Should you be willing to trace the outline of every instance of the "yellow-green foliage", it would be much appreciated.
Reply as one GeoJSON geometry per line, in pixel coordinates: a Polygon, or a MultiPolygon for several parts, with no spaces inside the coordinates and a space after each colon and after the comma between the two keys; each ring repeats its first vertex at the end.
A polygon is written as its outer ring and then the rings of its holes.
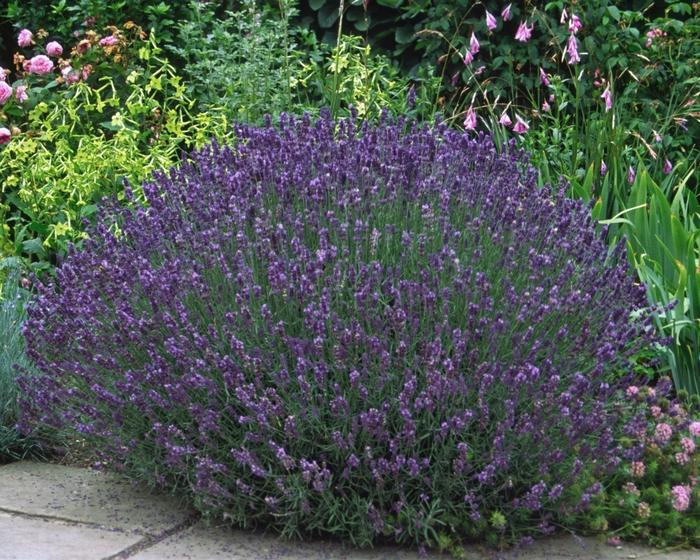
{"type": "Polygon", "coordinates": [[[128,75],[124,86],[117,88],[112,77],[103,77],[96,88],[80,81],[62,95],[57,95],[39,103],[29,112],[26,129],[0,150],[0,218],[4,226],[0,232],[0,255],[21,254],[44,257],[54,251],[64,249],[68,241],[75,241],[84,237],[82,219],[91,215],[102,197],[111,195],[122,196],[124,178],[136,187],[155,170],[176,163],[183,151],[198,147],[213,137],[225,138],[228,128],[224,113],[214,110],[199,114],[192,110],[194,102],[188,98],[181,80],[166,60],[159,58],[156,43],[149,43],[138,52],[143,65],[128,75]]]}

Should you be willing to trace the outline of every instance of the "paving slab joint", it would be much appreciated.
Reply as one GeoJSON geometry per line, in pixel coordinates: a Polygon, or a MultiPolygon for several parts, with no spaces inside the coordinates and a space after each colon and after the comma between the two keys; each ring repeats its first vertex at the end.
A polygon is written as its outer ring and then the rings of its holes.
{"type": "Polygon", "coordinates": [[[120,533],[128,534],[143,535],[147,537],[148,533],[142,530],[127,530],[111,527],[100,523],[77,520],[73,518],[54,515],[31,513],[4,507],[0,507],[0,513],[4,513],[13,516],[28,519],[37,519],[50,522],[53,521],[64,523],[73,526],[80,526],[120,533]]]}
{"type": "Polygon", "coordinates": [[[147,535],[139,541],[115,554],[101,560],[125,560],[140,552],[153,546],[168,538],[188,529],[196,524],[199,519],[199,515],[193,514],[178,524],[156,535],[147,535]]]}

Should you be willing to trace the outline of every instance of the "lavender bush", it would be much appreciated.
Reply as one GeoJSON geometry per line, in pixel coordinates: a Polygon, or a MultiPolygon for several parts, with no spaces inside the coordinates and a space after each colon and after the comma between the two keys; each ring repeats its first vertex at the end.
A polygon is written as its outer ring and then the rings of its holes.
{"type": "Polygon", "coordinates": [[[430,546],[487,535],[502,541],[548,529],[559,515],[584,505],[598,488],[581,486],[584,473],[613,467],[619,460],[616,376],[645,339],[649,321],[629,319],[644,303],[644,294],[627,273],[620,249],[611,255],[597,235],[586,208],[562,195],[535,188],[535,172],[512,146],[499,155],[489,138],[389,121],[357,130],[353,120],[336,123],[325,114],[320,120],[281,118],[279,126],[238,127],[235,147],[212,146],[144,186],[149,208],[108,210],[82,252],[70,254],[54,280],[41,285],[25,328],[30,355],[44,375],[24,381],[24,421],[73,426],[100,454],[102,465],[189,496],[203,513],[244,526],[261,524],[291,535],[322,533],[365,546],[384,538],[430,546]]]}

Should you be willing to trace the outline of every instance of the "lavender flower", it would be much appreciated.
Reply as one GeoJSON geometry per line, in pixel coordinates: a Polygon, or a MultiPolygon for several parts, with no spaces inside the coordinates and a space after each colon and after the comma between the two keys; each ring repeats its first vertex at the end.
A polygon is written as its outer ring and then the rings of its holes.
{"type": "MultiPolygon", "coordinates": [[[[28,351],[39,373],[22,377],[22,424],[47,423],[79,434],[104,462],[134,477],[184,492],[204,513],[239,524],[258,523],[278,530],[325,533],[367,546],[386,534],[424,546],[424,535],[453,520],[503,513],[504,533],[516,539],[573,506],[570,489],[585,475],[617,463],[620,452],[612,434],[623,427],[613,398],[628,385],[619,373],[629,367],[629,358],[650,341],[651,317],[631,313],[645,306],[645,295],[628,272],[623,246],[609,255],[586,206],[567,197],[566,192],[537,188],[537,174],[513,143],[498,150],[487,136],[385,118],[379,126],[332,120],[326,112],[319,119],[282,117],[277,125],[235,127],[235,146],[211,145],[138,188],[147,205],[106,203],[81,252],[72,251],[53,277],[38,284],[25,329],[28,351]],[[396,504],[422,526],[396,527],[396,504]]],[[[517,116],[516,131],[528,125],[517,116]]]]}

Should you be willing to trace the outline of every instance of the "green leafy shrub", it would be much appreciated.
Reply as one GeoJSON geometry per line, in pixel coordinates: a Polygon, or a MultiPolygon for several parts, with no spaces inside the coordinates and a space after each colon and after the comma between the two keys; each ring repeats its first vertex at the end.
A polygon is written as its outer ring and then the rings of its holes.
{"type": "MultiPolygon", "coordinates": [[[[298,60],[321,55],[313,52],[301,53],[297,41],[310,38],[310,33],[303,34],[299,29],[290,27],[289,20],[296,14],[293,4],[282,1],[283,12],[279,14],[268,9],[260,9],[255,0],[245,0],[240,10],[227,13],[225,18],[220,19],[208,8],[195,5],[193,17],[180,24],[178,44],[169,48],[184,63],[183,74],[189,86],[189,92],[202,108],[222,105],[231,118],[247,122],[261,122],[265,114],[277,115],[284,111],[292,111],[302,101],[304,93],[298,89],[298,60]]],[[[306,48],[314,45],[306,42],[306,48]]]]}
{"type": "Polygon", "coordinates": [[[198,8],[196,17],[180,26],[181,45],[169,48],[184,63],[183,74],[189,86],[189,92],[203,110],[211,106],[224,106],[232,119],[247,122],[261,123],[266,113],[275,116],[283,112],[301,114],[305,111],[318,116],[320,106],[331,106],[336,114],[348,114],[351,105],[360,118],[377,118],[383,110],[398,114],[431,117],[437,90],[437,79],[426,79],[424,87],[414,87],[414,92],[409,96],[412,81],[402,75],[397,65],[384,56],[372,51],[371,46],[357,36],[341,36],[334,49],[320,42],[311,31],[292,24],[298,12],[293,2],[280,2],[280,10],[260,9],[254,0],[245,0],[241,10],[228,14],[227,19],[217,19],[210,9],[198,8]]]}
{"type": "Polygon", "coordinates": [[[118,45],[99,47],[99,36],[94,36],[90,44],[111,60],[84,64],[93,68],[90,77],[60,86],[53,78],[42,87],[34,86],[35,76],[24,76],[13,86],[26,85],[29,98],[24,103],[12,102],[13,106],[6,109],[6,115],[15,114],[14,133],[10,142],[0,148],[0,212],[5,227],[0,233],[0,246],[5,254],[23,255],[44,267],[52,253],[65,251],[67,244],[84,238],[82,219],[92,216],[101,197],[121,194],[124,180],[140,184],[152,171],[177,162],[183,152],[209,141],[211,137],[223,138],[227,133],[227,121],[225,115],[212,109],[204,113],[193,110],[194,101],[186,95],[185,86],[171,65],[163,58],[153,38],[134,45],[134,58],[115,61],[115,56],[124,56],[118,45]]]}
{"type": "Polygon", "coordinates": [[[35,30],[48,29],[53,37],[63,41],[68,41],[75,36],[79,36],[92,29],[114,24],[120,25],[130,20],[149,30],[153,30],[164,42],[169,42],[177,36],[174,32],[175,22],[190,17],[191,0],[140,0],[136,2],[125,0],[9,0],[3,16],[9,20],[17,30],[27,28],[35,30]]]}

